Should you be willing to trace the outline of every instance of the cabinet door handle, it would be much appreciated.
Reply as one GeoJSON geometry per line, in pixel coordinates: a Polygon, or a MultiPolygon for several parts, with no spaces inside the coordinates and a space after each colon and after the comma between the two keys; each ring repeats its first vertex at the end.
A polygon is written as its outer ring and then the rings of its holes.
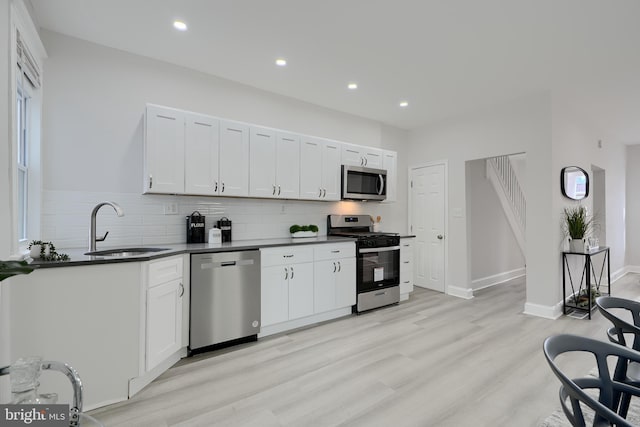
{"type": "Polygon", "coordinates": [[[342,262],[338,261],[338,272],[341,272],[341,263],[342,262]]]}
{"type": "Polygon", "coordinates": [[[278,185],[278,196],[280,196],[281,192],[281,187],[282,186],[278,185]]]}
{"type": "Polygon", "coordinates": [[[320,188],[319,191],[319,197],[318,195],[319,198],[322,197],[322,188],[320,188]]]}
{"type": "Polygon", "coordinates": [[[334,268],[333,272],[334,274],[337,270],[337,267],[336,262],[333,262],[334,268]]]}
{"type": "Polygon", "coordinates": [[[294,269],[295,268],[291,267],[291,279],[294,279],[294,269]]]}
{"type": "Polygon", "coordinates": [[[365,166],[369,165],[368,164],[368,160],[365,156],[364,160],[365,158],[365,166]]]}
{"type": "Polygon", "coordinates": [[[225,190],[225,184],[223,181],[222,184],[221,192],[224,192],[225,190]]]}
{"type": "Polygon", "coordinates": [[[364,166],[364,159],[365,158],[361,157],[361,161],[360,165],[363,166],[364,166]]]}
{"type": "Polygon", "coordinates": [[[326,197],[326,189],[323,189],[323,197],[326,197]]]}
{"type": "Polygon", "coordinates": [[[215,185],[214,192],[217,192],[218,190],[218,181],[215,181],[215,185]]]}
{"type": "Polygon", "coordinates": [[[273,188],[272,195],[275,195],[276,191],[276,186],[274,185],[272,185],[273,188]]]}
{"type": "Polygon", "coordinates": [[[408,264],[411,262],[409,261],[404,261],[404,264],[408,264]]]}
{"type": "Polygon", "coordinates": [[[288,268],[286,267],[284,268],[285,272],[285,280],[288,280],[288,268]]]}
{"type": "Polygon", "coordinates": [[[153,185],[153,182],[152,175],[149,175],[149,189],[151,189],[153,185]]]}
{"type": "Polygon", "coordinates": [[[295,255],[292,254],[288,254],[290,255],[283,255],[284,258],[291,258],[295,255]]]}
{"type": "Polygon", "coordinates": [[[332,250],[331,253],[340,253],[340,250],[332,250]]]}
{"type": "Polygon", "coordinates": [[[179,298],[180,297],[182,297],[184,295],[185,291],[184,285],[181,283],[179,284],[180,290],[179,298]]]}

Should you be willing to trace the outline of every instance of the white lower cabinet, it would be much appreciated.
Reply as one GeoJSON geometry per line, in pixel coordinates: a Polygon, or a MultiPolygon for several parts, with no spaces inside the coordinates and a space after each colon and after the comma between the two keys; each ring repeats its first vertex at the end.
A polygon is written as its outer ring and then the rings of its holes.
{"type": "Polygon", "coordinates": [[[414,259],[413,254],[414,238],[402,238],[400,248],[400,295],[407,295],[413,291],[414,277],[414,259]]]}
{"type": "Polygon", "coordinates": [[[289,274],[288,305],[289,319],[295,319],[305,317],[314,314],[314,263],[308,263],[297,264],[289,266],[289,274]]]}
{"type": "Polygon", "coordinates": [[[318,245],[314,248],[315,269],[314,284],[314,313],[320,313],[340,308],[350,307],[356,303],[356,274],[355,245],[350,243],[318,245]]]}
{"type": "Polygon", "coordinates": [[[356,302],[356,264],[354,258],[345,258],[341,259],[318,261],[315,266],[316,270],[314,278],[314,313],[320,313],[340,308],[353,306],[356,302]]]}
{"type": "Polygon", "coordinates": [[[269,248],[261,250],[261,321],[263,327],[273,325],[313,314],[313,249],[309,246],[303,247],[287,247],[269,248]]]}
{"type": "Polygon", "coordinates": [[[351,307],[356,301],[356,274],[355,245],[352,241],[334,244],[322,244],[261,249],[261,306],[262,336],[351,313],[351,307]]]}
{"type": "Polygon", "coordinates": [[[150,261],[147,266],[146,317],[145,334],[145,370],[150,371],[182,348],[183,308],[183,298],[185,291],[183,280],[183,256],[178,256],[155,261],[150,261]]]}
{"type": "Polygon", "coordinates": [[[161,362],[181,348],[182,310],[181,295],[183,291],[181,280],[175,280],[149,289],[147,295],[147,319],[146,362],[147,370],[151,370],[161,362]]]}

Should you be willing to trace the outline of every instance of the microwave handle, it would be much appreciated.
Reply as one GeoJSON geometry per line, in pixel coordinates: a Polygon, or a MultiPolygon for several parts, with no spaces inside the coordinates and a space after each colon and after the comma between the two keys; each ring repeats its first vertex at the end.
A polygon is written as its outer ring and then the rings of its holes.
{"type": "Polygon", "coordinates": [[[376,186],[378,195],[382,195],[383,193],[385,184],[383,175],[379,173],[378,178],[378,182],[376,186]]]}

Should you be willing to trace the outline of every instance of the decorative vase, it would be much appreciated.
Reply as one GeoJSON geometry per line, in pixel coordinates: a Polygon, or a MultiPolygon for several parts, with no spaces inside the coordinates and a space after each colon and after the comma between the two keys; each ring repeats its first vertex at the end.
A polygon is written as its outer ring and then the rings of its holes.
{"type": "Polygon", "coordinates": [[[584,239],[570,239],[569,243],[570,251],[573,252],[584,252],[584,243],[585,245],[584,239]]]}
{"type": "Polygon", "coordinates": [[[42,245],[38,244],[36,245],[32,245],[29,251],[30,251],[29,254],[31,258],[35,259],[39,259],[41,255],[41,251],[42,245]]]}

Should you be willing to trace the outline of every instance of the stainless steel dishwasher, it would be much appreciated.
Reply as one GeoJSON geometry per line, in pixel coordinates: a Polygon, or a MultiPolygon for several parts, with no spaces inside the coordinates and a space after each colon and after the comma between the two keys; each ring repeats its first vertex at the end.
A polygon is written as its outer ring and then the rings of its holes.
{"type": "Polygon", "coordinates": [[[255,340],[260,329],[261,307],[260,274],[260,253],[256,250],[234,252],[195,254],[191,256],[191,298],[190,321],[190,353],[200,352],[245,341],[255,340]]]}

